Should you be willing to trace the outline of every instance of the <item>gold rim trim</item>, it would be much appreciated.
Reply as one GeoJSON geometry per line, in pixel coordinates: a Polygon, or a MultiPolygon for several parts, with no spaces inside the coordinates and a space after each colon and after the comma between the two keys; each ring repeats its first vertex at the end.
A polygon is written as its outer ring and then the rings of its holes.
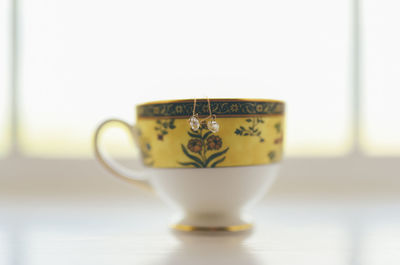
{"type": "MultiPolygon", "coordinates": [[[[280,100],[268,99],[261,99],[241,98],[209,98],[210,102],[218,101],[235,102],[267,102],[280,103],[284,104],[285,102],[280,100]]],[[[163,100],[151,101],[139,104],[138,107],[145,105],[161,104],[172,103],[180,103],[193,102],[194,100],[195,99],[177,99],[173,100],[163,100]]],[[[207,99],[205,98],[200,98],[195,100],[198,101],[198,102],[207,101],[207,99]]]]}
{"type": "Polygon", "coordinates": [[[193,226],[189,225],[177,224],[171,225],[171,228],[176,230],[188,232],[200,231],[201,232],[237,232],[252,229],[253,225],[250,223],[246,223],[246,224],[227,226],[208,227],[202,226],[193,226]]]}

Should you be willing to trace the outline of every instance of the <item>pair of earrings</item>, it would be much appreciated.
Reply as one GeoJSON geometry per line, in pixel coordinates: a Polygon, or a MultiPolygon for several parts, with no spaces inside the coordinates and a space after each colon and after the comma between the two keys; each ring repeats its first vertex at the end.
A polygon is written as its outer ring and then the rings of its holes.
{"type": "Polygon", "coordinates": [[[207,119],[211,118],[212,119],[207,122],[207,127],[210,131],[214,133],[218,132],[220,127],[216,120],[216,115],[211,113],[211,107],[209,99],[207,97],[209,112],[209,116],[202,120],[199,119],[198,115],[199,114],[195,112],[196,106],[196,99],[194,99],[193,115],[189,118],[189,122],[190,126],[193,131],[197,131],[200,127],[207,119]]]}

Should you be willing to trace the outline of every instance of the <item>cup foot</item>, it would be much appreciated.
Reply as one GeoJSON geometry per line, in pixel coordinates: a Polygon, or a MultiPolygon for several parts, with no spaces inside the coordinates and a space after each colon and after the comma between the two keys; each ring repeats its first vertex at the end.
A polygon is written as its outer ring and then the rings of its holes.
{"type": "Polygon", "coordinates": [[[253,225],[250,223],[244,223],[244,224],[225,226],[198,226],[179,224],[175,224],[171,225],[171,228],[176,230],[188,232],[196,232],[194,231],[201,232],[236,232],[248,230],[252,229],[253,225]]]}
{"type": "Polygon", "coordinates": [[[175,220],[176,221],[172,223],[171,228],[176,230],[183,231],[210,231],[214,232],[221,231],[232,232],[250,230],[253,226],[251,220],[249,216],[238,213],[232,212],[234,213],[206,214],[187,214],[181,215],[176,216],[175,220]]]}

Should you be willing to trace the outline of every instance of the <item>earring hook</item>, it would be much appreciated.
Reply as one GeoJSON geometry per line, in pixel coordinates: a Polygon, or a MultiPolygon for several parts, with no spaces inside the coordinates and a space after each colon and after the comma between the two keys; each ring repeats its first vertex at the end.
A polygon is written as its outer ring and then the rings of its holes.
{"type": "Polygon", "coordinates": [[[194,98],[193,114],[189,119],[188,121],[190,126],[193,129],[191,130],[197,131],[200,127],[200,122],[198,118],[198,114],[195,112],[196,106],[196,98],[194,98]]]}
{"type": "Polygon", "coordinates": [[[194,98],[193,111],[193,115],[188,119],[189,123],[192,130],[197,131],[207,120],[211,118],[211,120],[207,122],[207,128],[214,133],[218,132],[219,130],[219,125],[216,120],[216,115],[212,113],[210,100],[207,96],[207,99],[209,114],[206,118],[199,120],[198,113],[196,113],[196,106],[197,100],[198,99],[194,98]]]}
{"type": "Polygon", "coordinates": [[[209,115],[205,118],[200,121],[202,123],[206,121],[207,120],[212,117],[213,113],[212,115],[211,107],[211,104],[209,99],[207,96],[207,101],[208,105],[209,115]]]}

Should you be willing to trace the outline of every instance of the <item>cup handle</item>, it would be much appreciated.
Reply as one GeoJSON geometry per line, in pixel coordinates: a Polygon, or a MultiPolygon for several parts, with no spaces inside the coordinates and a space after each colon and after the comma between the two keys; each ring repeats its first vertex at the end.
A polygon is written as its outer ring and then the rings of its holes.
{"type": "Polygon", "coordinates": [[[138,160],[134,169],[129,169],[119,164],[105,153],[102,150],[99,144],[99,140],[107,125],[113,125],[121,127],[129,132],[136,145],[137,145],[138,141],[137,136],[137,128],[121,120],[117,119],[110,119],[101,123],[97,128],[94,135],[94,145],[95,155],[97,159],[103,166],[117,177],[123,180],[133,184],[139,187],[149,191],[153,191],[152,187],[149,184],[146,180],[146,168],[138,160]]]}

